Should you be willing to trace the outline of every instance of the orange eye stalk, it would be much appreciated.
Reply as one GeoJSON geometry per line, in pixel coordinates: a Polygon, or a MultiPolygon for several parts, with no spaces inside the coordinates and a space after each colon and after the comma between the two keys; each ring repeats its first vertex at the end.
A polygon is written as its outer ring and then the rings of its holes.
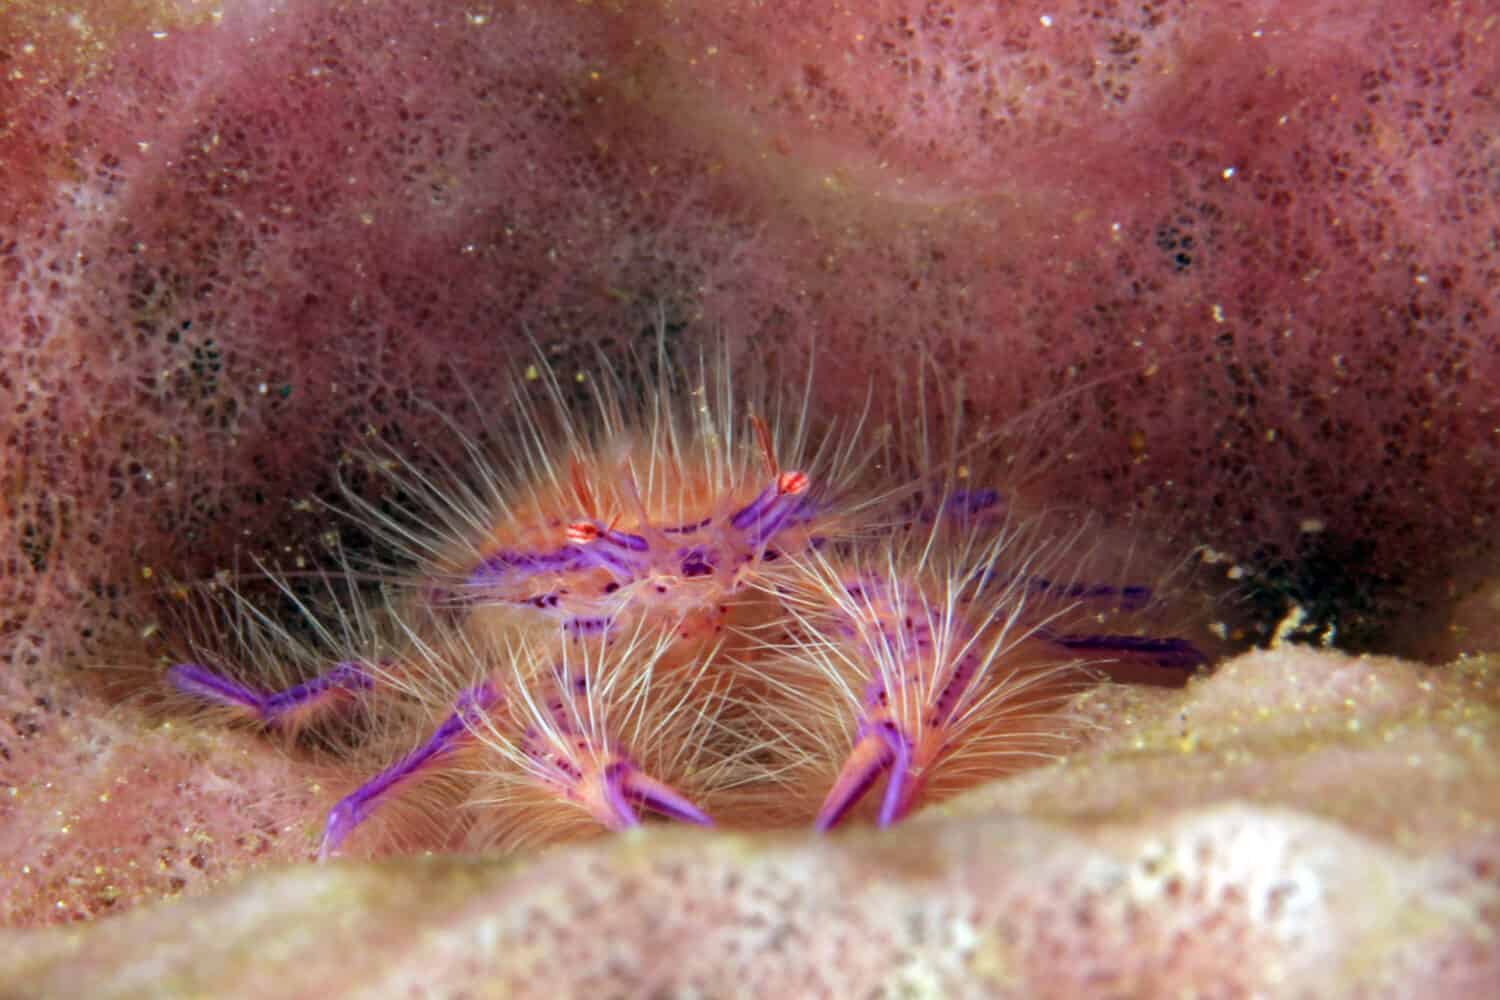
{"type": "Polygon", "coordinates": [[[782,472],[776,459],[772,439],[765,421],[757,415],[752,414],[750,418],[770,474],[776,485],[778,495],[796,495],[805,491],[809,484],[809,478],[805,473],[798,471],[782,472]]]}

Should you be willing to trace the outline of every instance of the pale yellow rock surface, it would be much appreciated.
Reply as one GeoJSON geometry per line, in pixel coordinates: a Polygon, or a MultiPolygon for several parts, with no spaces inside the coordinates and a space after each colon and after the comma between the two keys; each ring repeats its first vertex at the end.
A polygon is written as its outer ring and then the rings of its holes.
{"type": "MultiPolygon", "coordinates": [[[[1118,688],[1093,694],[1083,707],[1101,726],[1091,746],[1063,762],[975,792],[890,831],[758,838],[661,829],[517,861],[421,860],[284,867],[237,876],[268,859],[305,853],[316,830],[321,790],[261,804],[292,830],[250,859],[232,837],[202,845],[213,875],[179,888],[180,897],[100,920],[0,937],[0,995],[33,996],[769,996],[1500,996],[1500,707],[1494,663],[1477,659],[1439,668],[1289,649],[1240,657],[1181,693],[1118,688]]],[[[198,802],[255,800],[246,790],[298,778],[223,769],[220,759],[287,763],[231,742],[173,735],[196,753],[177,787],[150,788],[151,808],[168,814],[185,790],[198,802]]],[[[6,886],[17,892],[16,853],[56,843],[37,834],[7,839],[6,886]]],[[[117,865],[130,856],[131,831],[117,828],[117,865]]],[[[57,852],[47,889],[69,886],[57,852]]],[[[38,809],[22,808],[8,818],[22,826],[40,822],[38,809]]]]}

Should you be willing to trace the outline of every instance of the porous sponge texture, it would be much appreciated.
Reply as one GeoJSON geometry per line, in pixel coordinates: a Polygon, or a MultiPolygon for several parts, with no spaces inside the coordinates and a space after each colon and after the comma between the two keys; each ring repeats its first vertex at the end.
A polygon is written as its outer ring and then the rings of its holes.
{"type": "Polygon", "coordinates": [[[6,415],[6,632],[44,646],[62,623],[93,631],[124,596],[264,558],[290,562],[299,543],[328,524],[306,514],[306,498],[331,495],[338,459],[373,434],[416,452],[452,450],[442,411],[478,429],[508,397],[501,387],[531,355],[530,333],[562,367],[602,330],[626,339],[650,324],[650,310],[685,288],[704,292],[721,217],[691,210],[694,183],[666,160],[654,184],[639,188],[588,129],[590,66],[598,64],[598,26],[564,11],[475,14],[458,5],[318,5],[228,4],[221,17],[188,22],[168,11],[117,9],[101,2],[69,17],[23,7],[10,26],[6,60],[21,76],[10,91],[3,212],[3,388],[16,402],[6,415]]]}
{"type": "Polygon", "coordinates": [[[817,259],[849,293],[820,300],[818,322],[846,357],[873,356],[910,322],[953,371],[968,371],[977,408],[998,418],[1098,377],[1105,382],[1063,404],[1058,491],[1112,510],[1131,505],[1181,510],[1210,539],[1249,557],[1293,556],[1306,533],[1369,573],[1402,576],[1423,550],[1494,535],[1494,338],[1500,273],[1497,36],[1486,14],[1437,4],[1251,3],[1211,9],[1185,3],[982,4],[890,2],[781,9],[774,31],[754,32],[761,10],[742,5],[677,4],[676,66],[693,66],[707,100],[732,110],[741,144],[805,162],[822,198],[800,193],[834,215],[817,259]]]}
{"type": "Polygon", "coordinates": [[[85,3],[66,13],[26,0],[0,18],[5,68],[0,313],[3,328],[5,633],[36,658],[60,634],[73,649],[119,619],[133,636],[153,619],[135,600],[168,577],[194,579],[257,556],[286,560],[326,526],[300,501],[330,494],[339,457],[366,434],[440,451],[451,443],[436,410],[480,427],[535,337],[561,366],[588,367],[591,342],[634,338],[660,306],[685,337],[721,332],[740,353],[800,361],[817,352],[819,407],[831,412],[863,400],[864,373],[907,369],[925,352],[946,376],[966,378],[975,425],[1041,406],[1047,491],[1118,513],[1173,514],[1186,536],[1265,562],[1296,555],[1307,538],[1368,574],[1444,576],[1494,536],[1497,229],[1497,35],[1480,10],[1441,4],[1071,5],[883,2],[844,7],[798,4],[226,3],[215,14],[170,5],[85,3]]]}
{"type": "Polygon", "coordinates": [[[0,781],[0,863],[6,875],[0,893],[0,927],[74,923],[117,913],[166,897],[203,895],[252,869],[310,859],[316,851],[317,819],[328,809],[327,787],[312,773],[249,734],[152,723],[130,715],[108,717],[105,705],[65,695],[22,700],[0,682],[14,730],[0,737],[0,781]]]}

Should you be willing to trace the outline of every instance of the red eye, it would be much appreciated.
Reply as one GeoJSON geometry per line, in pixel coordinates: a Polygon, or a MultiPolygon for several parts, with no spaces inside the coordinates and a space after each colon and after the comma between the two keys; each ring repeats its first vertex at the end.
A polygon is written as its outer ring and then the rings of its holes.
{"type": "Polygon", "coordinates": [[[566,530],[566,536],[568,541],[575,544],[587,544],[597,539],[601,533],[597,526],[588,522],[577,522],[568,526],[566,530]]]}
{"type": "Polygon", "coordinates": [[[805,491],[809,484],[809,480],[806,474],[798,471],[792,471],[779,474],[777,478],[777,492],[782,495],[795,495],[805,491]]]}

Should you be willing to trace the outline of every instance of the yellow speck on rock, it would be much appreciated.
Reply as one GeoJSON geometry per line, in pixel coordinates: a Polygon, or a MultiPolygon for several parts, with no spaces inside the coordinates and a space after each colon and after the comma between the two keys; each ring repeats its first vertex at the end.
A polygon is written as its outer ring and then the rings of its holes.
{"type": "Polygon", "coordinates": [[[999,988],[1014,986],[1018,982],[1013,962],[1009,950],[996,935],[990,934],[983,937],[973,951],[968,962],[968,970],[979,982],[999,988]]]}

